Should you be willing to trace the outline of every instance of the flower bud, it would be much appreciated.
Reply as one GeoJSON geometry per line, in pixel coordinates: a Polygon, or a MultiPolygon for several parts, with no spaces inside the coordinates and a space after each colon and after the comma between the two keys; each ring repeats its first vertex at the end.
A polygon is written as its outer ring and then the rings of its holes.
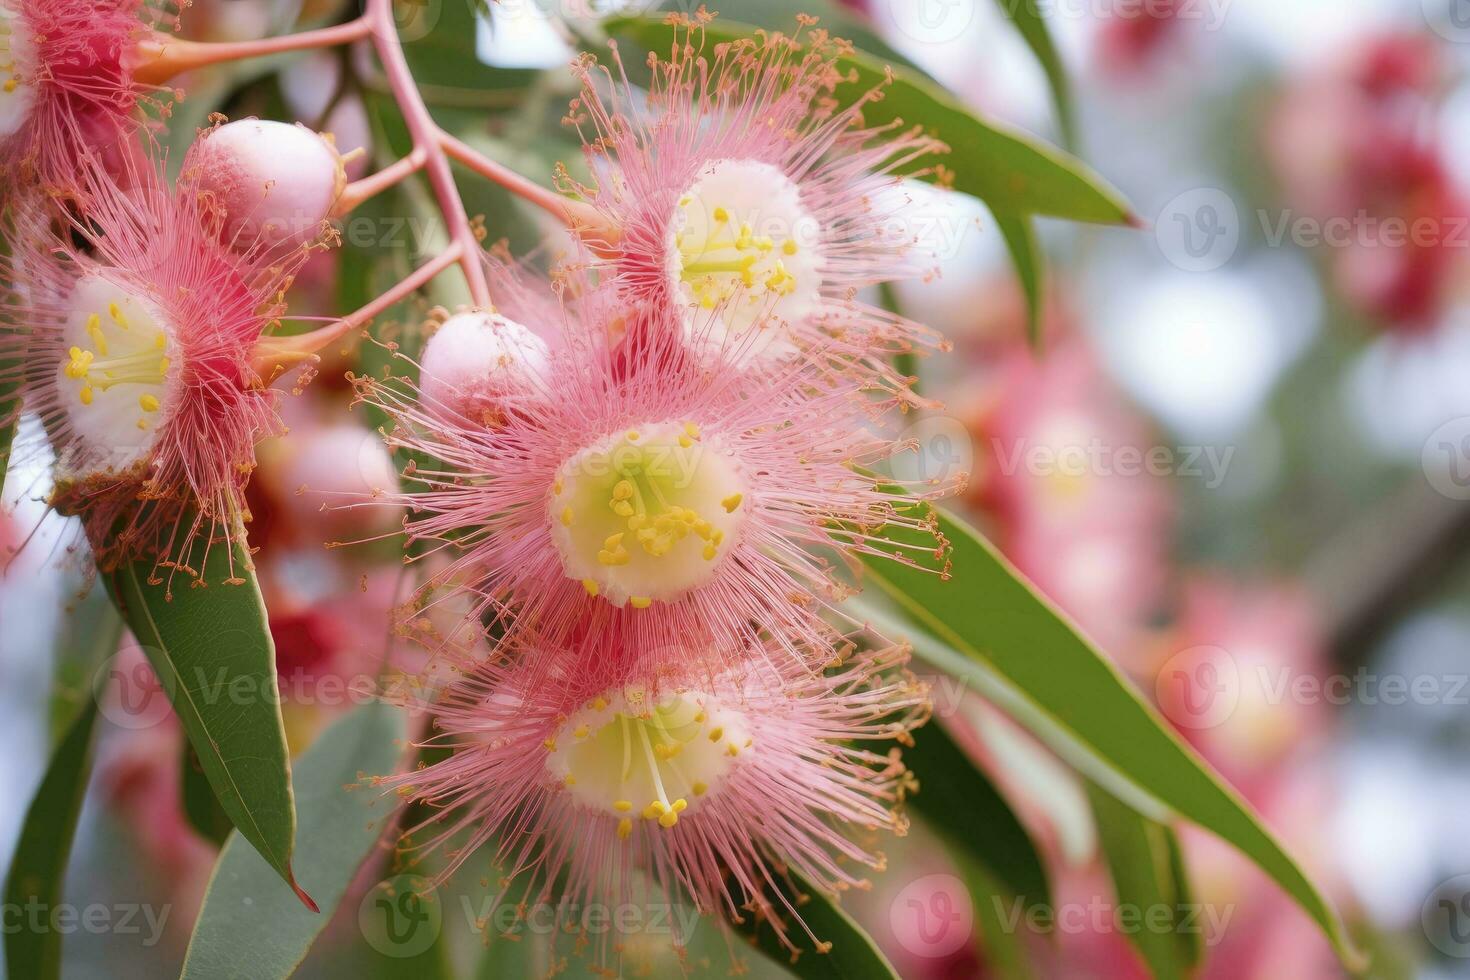
{"type": "Polygon", "coordinates": [[[259,245],[303,244],[316,236],[347,182],[342,157],[330,140],[301,125],[266,120],[248,119],[229,123],[203,135],[192,149],[184,173],[197,191],[211,196],[223,214],[222,236],[227,243],[241,251],[259,245]]]}
{"type": "Polygon", "coordinates": [[[526,327],[495,313],[469,312],[450,317],[427,343],[422,356],[420,389],[430,404],[440,409],[476,418],[485,413],[496,414],[533,395],[545,377],[549,359],[548,344],[526,327]]]}

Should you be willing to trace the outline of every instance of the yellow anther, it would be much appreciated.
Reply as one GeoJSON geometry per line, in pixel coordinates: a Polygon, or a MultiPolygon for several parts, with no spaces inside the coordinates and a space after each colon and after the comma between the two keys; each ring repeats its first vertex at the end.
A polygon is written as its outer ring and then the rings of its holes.
{"type": "Polygon", "coordinates": [[[16,91],[18,84],[16,80],[12,79],[5,82],[3,88],[6,93],[12,93],[16,91]]]}
{"type": "Polygon", "coordinates": [[[647,609],[651,604],[651,598],[634,596],[630,597],[629,601],[633,608],[638,609],[647,609]]]}
{"type": "Polygon", "coordinates": [[[715,221],[723,223],[730,221],[730,213],[723,207],[716,207],[713,212],[713,217],[715,221]]]}
{"type": "Polygon", "coordinates": [[[622,542],[624,538],[624,532],[618,532],[606,537],[604,544],[604,548],[609,551],[616,552],[622,547],[622,542]]]}
{"type": "Polygon", "coordinates": [[[668,810],[660,816],[658,821],[661,827],[668,829],[674,828],[678,821],[678,813],[672,810],[668,810]]]}
{"type": "Polygon", "coordinates": [[[601,711],[605,710],[608,705],[607,701],[601,697],[599,697],[593,700],[593,706],[594,710],[601,711]]]}
{"type": "Polygon", "coordinates": [[[109,352],[105,336],[101,328],[101,317],[94,313],[89,316],[85,329],[97,347],[99,353],[104,357],[108,356],[109,352]]]}
{"type": "Polygon", "coordinates": [[[569,773],[564,777],[563,782],[564,785],[569,787],[576,784],[576,780],[574,775],[569,773]]]}
{"type": "Polygon", "coordinates": [[[574,516],[574,512],[572,506],[566,506],[561,513],[560,517],[561,523],[565,526],[569,527],[573,524],[574,516]]]}
{"type": "Polygon", "coordinates": [[[640,437],[638,430],[629,430],[626,434],[627,441],[636,442],[640,437]]]}
{"type": "Polygon", "coordinates": [[[142,411],[151,413],[159,411],[160,403],[156,397],[150,394],[140,395],[139,402],[142,411]]]}
{"type": "Polygon", "coordinates": [[[718,555],[718,548],[712,544],[707,544],[702,552],[702,556],[705,560],[710,561],[714,560],[718,555]]]}
{"type": "Polygon", "coordinates": [[[591,597],[596,597],[599,593],[599,585],[594,579],[583,579],[582,584],[587,593],[591,597]]]}
{"type": "Polygon", "coordinates": [[[624,813],[630,812],[632,809],[632,803],[627,800],[619,800],[614,802],[613,806],[616,811],[624,813]]]}
{"type": "Polygon", "coordinates": [[[628,518],[632,517],[634,513],[634,508],[627,500],[617,500],[612,505],[612,509],[618,516],[628,518]]]}
{"type": "Polygon", "coordinates": [[[146,431],[148,427],[146,420],[140,418],[136,423],[136,427],[141,431],[146,431]]]}
{"type": "Polygon", "coordinates": [[[119,327],[127,328],[127,322],[118,303],[112,301],[108,307],[108,311],[111,318],[119,327]]]}
{"type": "Polygon", "coordinates": [[[687,435],[681,435],[678,440],[680,447],[686,449],[690,448],[693,444],[693,440],[687,435]]]}
{"type": "Polygon", "coordinates": [[[798,243],[793,239],[787,239],[782,246],[783,253],[788,256],[795,256],[798,252],[798,243]]]}
{"type": "Polygon", "coordinates": [[[701,431],[698,425],[691,421],[684,424],[684,433],[692,438],[697,439],[701,437],[701,431]]]}
{"type": "Polygon", "coordinates": [[[553,738],[548,738],[543,743],[544,747],[549,751],[555,751],[557,746],[556,740],[553,738]]]}
{"type": "Polygon", "coordinates": [[[718,742],[723,736],[723,727],[716,727],[710,731],[708,737],[711,742],[718,742]]]}
{"type": "Polygon", "coordinates": [[[628,526],[630,530],[636,533],[641,531],[648,526],[649,520],[646,514],[638,513],[640,514],[634,514],[628,518],[628,526]]]}
{"type": "Polygon", "coordinates": [[[707,783],[698,780],[693,783],[692,788],[693,793],[697,796],[701,796],[708,791],[707,783]]]}
{"type": "Polygon", "coordinates": [[[672,812],[676,813],[680,813],[687,809],[687,800],[680,798],[674,801],[671,807],[672,812]]]}
{"type": "Polygon", "coordinates": [[[632,483],[627,480],[620,480],[613,489],[613,500],[627,500],[633,497],[635,490],[632,483]]]}
{"type": "Polygon", "coordinates": [[[720,503],[727,513],[733,513],[741,504],[743,500],[743,495],[739,493],[735,493],[723,499],[720,503]]]}
{"type": "Polygon", "coordinates": [[[627,818],[624,818],[619,821],[617,832],[619,839],[626,840],[631,836],[633,828],[631,820],[627,818]]]}
{"type": "Polygon", "coordinates": [[[590,730],[587,725],[581,725],[576,729],[574,731],[574,737],[578,739],[584,739],[588,737],[590,733],[590,730]]]}
{"type": "Polygon", "coordinates": [[[729,756],[734,757],[738,756],[740,748],[733,743],[729,743],[726,751],[729,756]]]}
{"type": "Polygon", "coordinates": [[[89,385],[81,389],[79,395],[81,403],[85,406],[89,406],[93,404],[94,398],[94,391],[89,385]]]}

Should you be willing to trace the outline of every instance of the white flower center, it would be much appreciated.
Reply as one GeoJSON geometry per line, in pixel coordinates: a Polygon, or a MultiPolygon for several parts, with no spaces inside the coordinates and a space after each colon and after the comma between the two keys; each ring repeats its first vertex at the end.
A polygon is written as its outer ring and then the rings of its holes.
{"type": "Polygon", "coordinates": [[[711,163],[681,197],[669,232],[669,275],[678,293],[685,301],[685,331],[703,347],[728,347],[747,357],[779,357],[791,353],[790,328],[817,312],[821,289],[820,224],[803,208],[799,187],[777,168],[756,160],[722,160],[711,163]]]}
{"type": "Polygon", "coordinates": [[[674,827],[686,810],[696,811],[701,802],[717,792],[732,768],[756,748],[745,715],[722,705],[714,696],[702,692],[684,691],[654,699],[643,688],[630,688],[597,698],[572,715],[547,743],[546,770],[583,806],[618,820],[618,834],[625,839],[632,833],[634,819],[654,820],[665,829],[674,827]]]}
{"type": "Polygon", "coordinates": [[[588,592],[621,606],[630,601],[635,608],[645,608],[654,601],[670,601],[707,582],[736,539],[744,519],[746,485],[735,459],[716,442],[703,439],[699,427],[691,422],[646,425],[604,438],[563,463],[552,488],[548,513],[567,576],[581,581],[588,592]]]}
{"type": "Polygon", "coordinates": [[[163,312],[149,300],[98,274],[81,279],[72,292],[63,338],[66,350],[57,369],[57,382],[72,431],[78,439],[82,456],[74,465],[88,471],[122,471],[146,456],[157,437],[160,421],[173,403],[176,353],[172,330],[163,312]]]}
{"type": "Polygon", "coordinates": [[[0,139],[8,138],[20,130],[29,117],[37,99],[37,90],[35,84],[36,46],[22,15],[7,4],[0,2],[0,139]]]}

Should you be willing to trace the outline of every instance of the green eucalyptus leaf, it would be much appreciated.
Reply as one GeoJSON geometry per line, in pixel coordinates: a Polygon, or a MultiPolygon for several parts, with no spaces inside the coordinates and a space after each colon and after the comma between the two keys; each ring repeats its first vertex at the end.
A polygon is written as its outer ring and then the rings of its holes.
{"type": "Polygon", "coordinates": [[[234,827],[210,786],[197,754],[191,745],[185,742],[181,751],[180,780],[181,800],[185,816],[191,826],[205,839],[220,847],[225,843],[234,827]]]}
{"type": "Polygon", "coordinates": [[[1010,19],[1037,59],[1048,81],[1064,145],[1075,149],[1076,142],[1075,116],[1068,77],[1048,27],[1041,13],[1037,0],[995,0],[1003,13],[1010,19]]]}
{"type": "MultiPolygon", "coordinates": [[[[66,870],[92,766],[93,733],[98,712],[96,701],[88,701],[81,708],[54,754],[28,810],[11,861],[4,892],[5,908],[57,910],[63,907],[63,892],[66,870]]],[[[41,929],[32,929],[30,915],[20,915],[17,927],[6,921],[4,948],[9,976],[31,980],[55,980],[61,976],[62,932],[43,919],[41,929]]]]}
{"type": "Polygon", "coordinates": [[[904,762],[919,780],[919,789],[909,807],[956,850],[984,869],[987,875],[1012,898],[1020,898],[1025,905],[1051,905],[1051,891],[1046,869],[1031,837],[992,782],[937,721],[914,733],[915,744],[904,751],[904,762]]]}
{"type": "Polygon", "coordinates": [[[363,781],[364,776],[391,772],[401,754],[405,730],[403,712],[386,704],[369,704],[356,709],[328,729],[299,760],[295,778],[302,842],[298,873],[321,901],[322,915],[305,909],[294,898],[272,867],[236,833],[230,836],[217,863],[189,946],[182,974],[184,978],[281,980],[294,974],[395,815],[397,799],[363,781]]]}
{"type": "Polygon", "coordinates": [[[1120,921],[1119,928],[1126,935],[1156,980],[1182,980],[1190,975],[1198,958],[1196,918],[1186,912],[1188,897],[1177,841],[1171,828],[1141,815],[1091,782],[1087,786],[1098,829],[1099,840],[1114,883],[1117,916],[1136,917],[1136,921],[1120,921]]]}
{"type": "MultiPolygon", "coordinates": [[[[203,772],[229,819],[287,883],[295,888],[292,865],[296,821],[290,778],[290,766],[277,683],[274,644],[268,626],[267,614],[246,550],[237,539],[211,547],[199,581],[211,583],[205,588],[180,573],[174,583],[153,579],[154,563],[147,559],[126,564],[105,576],[110,594],[152,666],[199,759],[203,772]],[[226,584],[233,575],[240,584],[226,584]]],[[[296,887],[300,900],[311,906],[310,896],[296,887]]]]}
{"type": "Polygon", "coordinates": [[[793,923],[787,926],[788,937],[799,947],[795,954],[778,939],[774,930],[766,923],[747,923],[757,949],[802,980],[898,980],[898,975],[870,935],[831,897],[823,893],[792,872],[789,876],[801,894],[794,903],[804,923],[823,944],[823,949],[813,949],[804,932],[793,923]]]}
{"type": "MultiPolygon", "coordinates": [[[[923,562],[869,557],[865,577],[902,610],[903,622],[896,627],[911,639],[917,652],[935,665],[975,684],[978,690],[1108,790],[1159,823],[1181,816],[1222,837],[1269,874],[1317,923],[1348,967],[1358,969],[1364,961],[1347,935],[1338,913],[1238,794],[1226,786],[1193,749],[1188,748],[1119,672],[1051,602],[1041,597],[980,533],[942,510],[934,515],[950,549],[923,562]]],[[[911,554],[923,554],[924,536],[892,527],[888,533],[894,549],[907,545],[911,554]]]]}
{"type": "Polygon", "coordinates": [[[995,219],[1017,272],[1027,307],[1027,335],[1033,349],[1039,349],[1042,343],[1044,303],[1044,274],[1045,258],[1037,238],[1033,220],[1025,216],[996,213],[995,219]]]}

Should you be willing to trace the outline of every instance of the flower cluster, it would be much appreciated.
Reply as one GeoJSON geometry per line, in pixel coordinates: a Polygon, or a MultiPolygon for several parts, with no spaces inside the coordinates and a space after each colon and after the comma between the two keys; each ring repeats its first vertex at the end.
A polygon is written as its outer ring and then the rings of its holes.
{"type": "Polygon", "coordinates": [[[225,581],[238,582],[237,549],[248,514],[243,497],[259,440],[282,431],[272,379],[258,370],[258,343],[280,324],[287,288],[310,251],[329,240],[325,220],[341,187],[341,160],[329,141],[303,130],[299,138],[315,156],[279,154],[268,160],[239,131],[255,121],[217,125],[203,133],[186,156],[178,183],[170,182],[139,106],[150,97],[137,72],[160,43],[157,27],[171,18],[138,1],[42,0],[0,4],[0,36],[9,75],[0,88],[0,151],[8,172],[4,224],[8,253],[0,262],[0,417],[7,429],[22,414],[33,420],[17,452],[49,460],[52,507],[78,518],[103,570],[140,559],[198,581],[210,549],[223,543],[230,556],[225,581]],[[285,200],[302,233],[280,235],[278,219],[255,229],[260,212],[275,216],[285,200]],[[328,187],[301,201],[272,187],[328,187]]]}
{"type": "Polygon", "coordinates": [[[483,265],[496,305],[442,316],[418,359],[394,349],[406,377],[358,377],[358,398],[392,419],[384,434],[405,465],[401,491],[374,494],[377,504],[403,510],[412,560],[434,570],[407,623],[454,606],[491,640],[488,652],[445,643],[439,661],[452,678],[434,710],[443,760],[387,783],[439,810],[410,835],[407,851],[447,848],[451,872],[485,844],[514,904],[630,900],[638,889],[738,921],[750,910],[794,950],[800,887],[832,893],[861,885],[860,866],[881,867],[873,833],[904,831],[901,801],[909,782],[895,748],[928,715],[923,687],[905,672],[906,650],[868,642],[839,604],[859,588],[865,559],[942,562],[947,549],[923,500],[947,487],[891,484],[877,475],[902,444],[882,436],[884,417],[915,402],[892,357],[943,345],[926,330],[859,302],[859,289],[925,269],[913,241],[881,231],[904,202],[900,178],[941,147],[921,134],[864,127],[860,108],[882,91],[860,93],[842,103],[841,44],[816,31],[705,48],[700,22],[684,21],[670,61],[650,58],[656,80],[648,103],[585,60],[573,113],[596,126],[587,148],[601,187],[563,184],[592,203],[579,250],[545,277],[495,253],[483,265]]]}

